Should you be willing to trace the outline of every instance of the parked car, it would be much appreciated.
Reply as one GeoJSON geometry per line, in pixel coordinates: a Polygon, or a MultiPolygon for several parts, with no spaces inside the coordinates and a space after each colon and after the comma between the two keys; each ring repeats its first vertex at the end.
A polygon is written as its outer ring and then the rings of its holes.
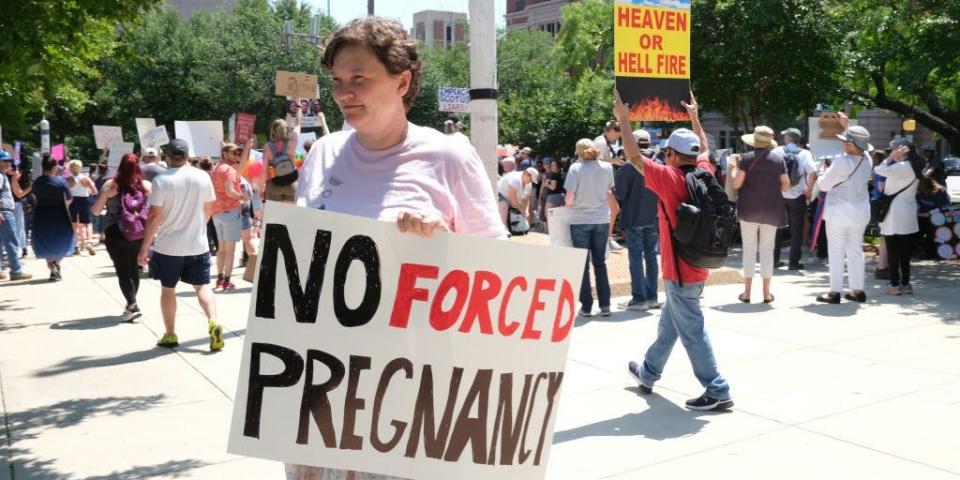
{"type": "Polygon", "coordinates": [[[946,176],[960,176],[960,157],[954,156],[944,158],[943,163],[943,168],[946,176]]]}

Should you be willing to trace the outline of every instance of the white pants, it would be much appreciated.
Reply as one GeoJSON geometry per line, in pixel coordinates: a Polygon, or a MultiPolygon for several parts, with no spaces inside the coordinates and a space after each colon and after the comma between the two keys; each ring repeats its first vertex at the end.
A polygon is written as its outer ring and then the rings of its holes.
{"type": "Polygon", "coordinates": [[[762,278],[772,278],[774,268],[774,250],[776,239],[777,227],[769,225],[744,221],[740,221],[740,225],[743,248],[743,278],[752,278],[755,274],[755,270],[758,252],[762,278]]]}
{"type": "Polygon", "coordinates": [[[865,274],[863,247],[863,238],[865,230],[865,226],[834,225],[829,222],[825,222],[828,245],[828,255],[830,279],[830,292],[843,292],[844,259],[846,260],[850,289],[860,291],[864,290],[865,274]]]}

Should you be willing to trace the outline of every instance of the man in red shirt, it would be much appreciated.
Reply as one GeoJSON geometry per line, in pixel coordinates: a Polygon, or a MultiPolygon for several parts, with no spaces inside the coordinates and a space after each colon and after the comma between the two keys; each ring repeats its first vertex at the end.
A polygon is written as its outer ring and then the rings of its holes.
{"type": "Polygon", "coordinates": [[[239,175],[235,166],[242,157],[244,149],[229,142],[222,147],[220,162],[211,174],[216,196],[213,208],[213,220],[218,239],[217,270],[218,275],[216,287],[225,291],[234,289],[235,285],[230,280],[233,266],[236,243],[241,240],[242,226],[241,210],[242,202],[251,201],[250,196],[241,193],[239,175]]]}
{"type": "MultiPolygon", "coordinates": [[[[695,376],[706,390],[700,397],[686,401],[686,406],[693,410],[724,410],[733,407],[728,384],[719,372],[713,350],[705,328],[704,319],[699,300],[708,274],[707,270],[690,265],[674,254],[670,228],[678,222],[676,211],[679,204],[689,199],[682,166],[694,166],[714,173],[714,167],[709,161],[709,144],[698,118],[698,106],[691,92],[691,104],[684,103],[694,130],[678,129],[669,137],[665,151],[666,165],[661,165],[642,155],[636,140],[629,134],[622,139],[627,160],[645,177],[645,186],[657,194],[661,202],[659,226],[666,300],[661,312],[657,338],[647,351],[642,365],[632,361],[628,365],[629,373],[638,383],[639,391],[644,394],[652,393],[653,384],[660,379],[667,360],[679,337],[690,359],[695,376]]],[[[629,125],[629,110],[616,91],[614,113],[622,125],[629,125]]]]}

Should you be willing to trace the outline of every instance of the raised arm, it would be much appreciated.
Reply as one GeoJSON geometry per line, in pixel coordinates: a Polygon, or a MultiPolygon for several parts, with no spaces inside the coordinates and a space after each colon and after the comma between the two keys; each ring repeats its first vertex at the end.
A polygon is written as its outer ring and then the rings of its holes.
{"type": "Polygon", "coordinates": [[[709,152],[710,148],[709,141],[701,124],[699,118],[699,105],[695,99],[693,92],[691,90],[690,95],[691,104],[681,101],[681,105],[686,109],[692,125],[692,130],[699,138],[701,147],[700,152],[709,152]]]}
{"type": "Polygon", "coordinates": [[[641,152],[638,143],[633,135],[629,115],[629,109],[627,104],[623,103],[622,99],[617,89],[615,87],[614,92],[615,99],[613,112],[621,126],[621,131],[626,130],[626,134],[621,136],[621,140],[624,150],[626,160],[638,170],[641,174],[643,173],[646,159],[641,152]]]}

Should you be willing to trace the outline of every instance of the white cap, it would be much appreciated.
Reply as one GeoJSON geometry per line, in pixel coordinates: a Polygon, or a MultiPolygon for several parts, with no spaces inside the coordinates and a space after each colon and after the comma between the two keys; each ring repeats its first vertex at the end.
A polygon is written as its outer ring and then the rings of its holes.
{"type": "Polygon", "coordinates": [[[156,148],[152,147],[148,147],[143,150],[143,156],[158,156],[158,152],[156,148]]]}
{"type": "Polygon", "coordinates": [[[530,175],[532,179],[532,183],[538,183],[539,175],[538,169],[531,167],[526,168],[524,172],[530,175]]]}

